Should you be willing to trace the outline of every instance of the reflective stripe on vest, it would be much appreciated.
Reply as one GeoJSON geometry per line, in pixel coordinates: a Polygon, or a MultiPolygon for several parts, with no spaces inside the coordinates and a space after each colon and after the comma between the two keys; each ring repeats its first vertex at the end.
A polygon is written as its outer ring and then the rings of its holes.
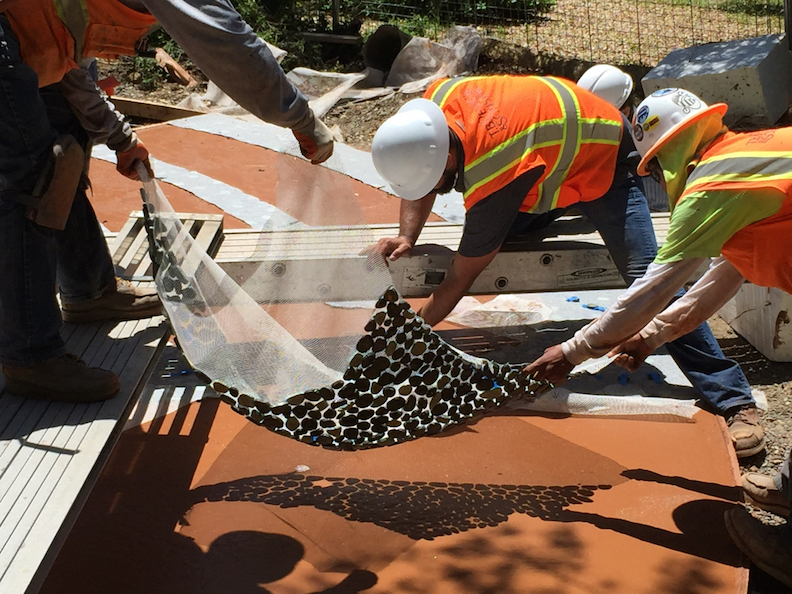
{"type": "Polygon", "coordinates": [[[66,27],[74,40],[75,48],[75,55],[72,57],[79,62],[83,56],[83,46],[85,35],[89,20],[89,12],[86,0],[54,0],[54,4],[59,17],[66,27]]]}
{"type": "MultiPolygon", "coordinates": [[[[538,199],[529,211],[548,212],[556,207],[561,188],[569,170],[579,152],[582,143],[595,143],[619,145],[622,130],[620,122],[607,122],[596,119],[584,119],[580,117],[580,108],[575,94],[560,80],[543,77],[535,78],[549,86],[558,99],[559,105],[564,116],[535,123],[469,164],[465,168],[465,198],[472,194],[475,190],[517,165],[534,150],[551,146],[559,146],[559,154],[554,164],[549,168],[543,180],[538,186],[538,199]]],[[[442,108],[447,98],[459,83],[474,81],[481,76],[461,79],[450,79],[437,87],[430,98],[442,108]]]]}
{"type": "Polygon", "coordinates": [[[742,151],[709,157],[698,163],[688,179],[685,190],[685,194],[704,184],[713,183],[760,183],[787,180],[792,180],[792,155],[786,151],[749,152],[742,151]]]}

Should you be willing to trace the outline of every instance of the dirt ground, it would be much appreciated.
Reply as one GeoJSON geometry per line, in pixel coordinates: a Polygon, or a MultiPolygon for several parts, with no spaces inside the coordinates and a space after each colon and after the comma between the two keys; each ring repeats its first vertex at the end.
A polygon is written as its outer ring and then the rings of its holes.
{"type": "MultiPolygon", "coordinates": [[[[764,391],[769,409],[761,414],[767,437],[767,451],[739,461],[743,472],[756,471],[772,475],[782,462],[792,446],[792,404],[790,396],[792,389],[792,363],[778,363],[769,361],[716,315],[709,321],[714,333],[726,355],[740,363],[753,389],[764,391]]],[[[396,93],[386,97],[356,103],[348,102],[336,104],[324,117],[324,121],[339,134],[346,144],[362,150],[370,150],[371,139],[379,125],[407,101],[417,96],[396,93]]],[[[130,62],[100,64],[101,76],[113,75],[122,82],[116,89],[117,95],[172,104],[177,104],[190,93],[182,85],[168,82],[161,84],[153,91],[140,90],[140,78],[136,76],[130,62]]],[[[751,572],[750,594],[784,594],[790,591],[762,572],[757,570],[751,572]]],[[[753,508],[751,512],[767,524],[780,524],[784,521],[777,516],[753,508]]],[[[205,89],[205,77],[193,69],[192,74],[201,82],[192,92],[202,93],[205,89]]],[[[526,73],[523,68],[504,69],[501,63],[500,71],[526,73]]]]}

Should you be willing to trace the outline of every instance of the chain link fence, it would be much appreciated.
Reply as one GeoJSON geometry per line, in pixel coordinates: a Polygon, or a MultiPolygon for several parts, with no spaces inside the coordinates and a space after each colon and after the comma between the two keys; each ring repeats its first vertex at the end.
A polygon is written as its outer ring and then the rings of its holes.
{"type": "Polygon", "coordinates": [[[731,40],[784,32],[783,0],[459,0],[451,1],[429,0],[403,0],[399,2],[379,2],[372,0],[341,0],[336,4],[341,18],[347,22],[355,20],[361,24],[363,34],[369,33],[385,22],[394,24],[410,34],[438,39],[453,24],[475,26],[481,35],[523,46],[539,54],[561,59],[653,66],[674,49],[704,43],[731,40]]]}

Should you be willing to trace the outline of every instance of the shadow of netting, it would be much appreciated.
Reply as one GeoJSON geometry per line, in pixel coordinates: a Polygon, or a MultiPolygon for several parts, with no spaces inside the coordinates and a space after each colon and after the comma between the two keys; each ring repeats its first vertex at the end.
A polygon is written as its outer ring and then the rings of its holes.
{"type": "Polygon", "coordinates": [[[567,507],[574,504],[591,502],[595,491],[611,489],[611,485],[542,486],[400,481],[312,476],[292,473],[279,475],[263,475],[194,489],[191,505],[205,502],[236,501],[262,503],[286,508],[308,506],[333,513],[349,521],[371,523],[418,540],[426,540],[479,528],[493,527],[507,521],[509,516],[516,513],[552,520],[567,507]]]}

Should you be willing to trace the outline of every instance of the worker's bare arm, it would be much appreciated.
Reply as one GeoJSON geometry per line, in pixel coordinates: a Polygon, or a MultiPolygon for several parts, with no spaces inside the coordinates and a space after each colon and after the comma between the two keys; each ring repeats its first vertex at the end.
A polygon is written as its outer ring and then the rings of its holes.
{"type": "Polygon", "coordinates": [[[468,291],[477,277],[492,261],[499,250],[499,248],[484,256],[478,257],[467,257],[456,254],[448,275],[427,300],[418,313],[427,323],[433,326],[443,320],[453,309],[459,301],[468,291]]]}
{"type": "Polygon", "coordinates": [[[436,196],[434,192],[417,201],[402,200],[400,206],[400,228],[398,237],[389,237],[380,239],[375,245],[367,248],[367,252],[377,252],[390,261],[394,261],[403,256],[408,256],[415,244],[431,211],[436,196]]]}

